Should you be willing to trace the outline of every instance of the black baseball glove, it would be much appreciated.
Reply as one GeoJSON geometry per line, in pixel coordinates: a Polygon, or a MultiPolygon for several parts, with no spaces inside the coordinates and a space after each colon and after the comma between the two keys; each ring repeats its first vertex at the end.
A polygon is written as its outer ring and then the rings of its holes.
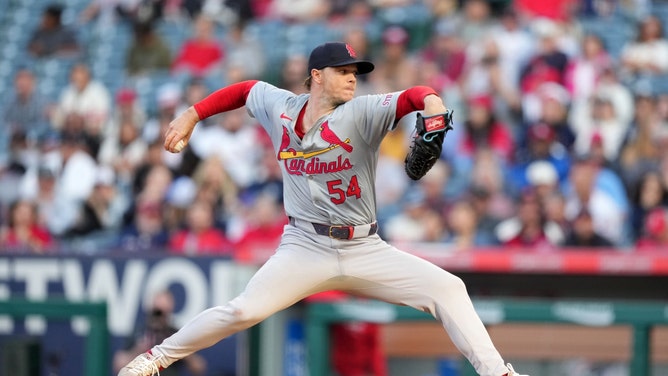
{"type": "Polygon", "coordinates": [[[417,115],[415,135],[405,160],[405,170],[408,176],[414,180],[419,180],[429,171],[440,157],[444,140],[447,132],[452,129],[452,111],[450,110],[445,113],[424,117],[419,112],[417,115]]]}

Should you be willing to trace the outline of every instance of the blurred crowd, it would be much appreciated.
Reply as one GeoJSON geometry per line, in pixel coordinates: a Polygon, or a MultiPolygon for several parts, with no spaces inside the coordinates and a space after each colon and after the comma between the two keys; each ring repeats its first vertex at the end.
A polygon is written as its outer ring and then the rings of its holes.
{"type": "MultiPolygon", "coordinates": [[[[665,36],[661,2],[634,0],[539,1],[463,0],[262,0],[246,1],[172,0],[93,0],[68,23],[63,22],[64,5],[48,5],[25,47],[33,61],[71,58],[67,81],[54,100],[39,94],[39,78],[28,63],[19,61],[8,100],[0,104],[1,139],[5,144],[0,163],[0,249],[4,252],[52,253],[167,252],[175,254],[213,254],[249,259],[255,251],[274,248],[287,221],[282,205],[282,182],[275,154],[260,126],[242,108],[200,122],[187,149],[178,155],[163,151],[161,135],[174,116],[221,86],[247,79],[262,79],[297,93],[305,93],[307,54],[314,45],[293,50],[281,45],[269,47],[248,30],[271,22],[293,32],[308,32],[310,24],[326,28],[329,36],[347,42],[363,57],[376,63],[375,71],[358,79],[358,95],[399,91],[418,84],[435,88],[454,112],[454,131],[448,134],[442,157],[422,181],[412,182],[402,167],[415,121],[409,114],[381,145],[377,180],[379,232],[390,242],[434,242],[458,252],[484,248],[525,247],[539,252],[569,248],[621,250],[668,249],[668,83],[668,41],[665,36]],[[129,28],[133,39],[123,55],[122,85],[113,89],[94,76],[88,49],[76,29],[91,24],[108,32],[129,28]],[[136,83],[155,74],[169,77],[147,104],[139,97],[136,83]],[[167,20],[178,20],[189,36],[176,45],[155,26],[167,20]],[[632,32],[627,36],[611,37],[625,26],[632,32]],[[275,62],[276,50],[282,50],[280,64],[275,62]]],[[[318,36],[303,35],[306,41],[318,36]]]]}

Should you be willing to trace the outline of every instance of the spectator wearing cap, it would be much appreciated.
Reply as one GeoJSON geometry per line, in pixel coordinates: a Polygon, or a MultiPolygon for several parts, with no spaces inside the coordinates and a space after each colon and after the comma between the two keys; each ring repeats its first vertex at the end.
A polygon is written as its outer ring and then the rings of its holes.
{"type": "Polygon", "coordinates": [[[418,74],[418,69],[417,62],[410,52],[409,47],[410,37],[407,31],[401,26],[390,26],[383,31],[382,38],[382,46],[381,53],[382,57],[376,65],[374,71],[369,74],[369,79],[373,86],[375,91],[382,92],[394,92],[406,87],[414,85],[417,80],[418,74]]]}
{"type": "Polygon", "coordinates": [[[145,194],[140,194],[136,199],[131,209],[129,220],[120,231],[117,240],[117,244],[111,246],[119,251],[126,252],[160,252],[166,250],[169,237],[163,218],[162,202],[155,197],[145,194]]]}
{"type": "Polygon", "coordinates": [[[605,150],[603,138],[600,132],[592,134],[591,145],[589,151],[587,152],[588,156],[593,162],[606,169],[612,170],[616,172],[618,170],[616,160],[610,161],[606,156],[606,150],[605,150]]]}
{"type": "Polygon", "coordinates": [[[139,99],[135,90],[130,87],[121,87],[116,93],[111,113],[108,124],[105,128],[104,133],[105,138],[117,134],[121,124],[126,121],[136,124],[139,128],[143,128],[147,120],[147,114],[144,105],[139,99]]]}
{"type": "Polygon", "coordinates": [[[76,56],[80,51],[80,45],[76,36],[75,31],[62,23],[62,14],[64,10],[63,5],[56,3],[51,3],[43,10],[41,22],[33,32],[28,43],[28,49],[31,54],[38,58],[43,58],[55,56],[76,56]]]}
{"type": "Polygon", "coordinates": [[[587,209],[582,209],[571,222],[570,231],[564,243],[564,247],[597,249],[598,248],[610,248],[614,246],[612,242],[597,232],[591,215],[587,209]]]}
{"type": "Polygon", "coordinates": [[[550,125],[543,123],[537,123],[528,127],[526,133],[526,148],[519,152],[517,157],[516,163],[507,170],[507,175],[506,180],[508,188],[512,195],[517,195],[524,189],[530,186],[526,172],[531,163],[538,161],[546,161],[552,164],[556,170],[559,178],[559,182],[563,182],[567,179],[571,163],[570,156],[561,145],[557,142],[556,133],[550,125]]]}
{"type": "Polygon", "coordinates": [[[542,204],[552,193],[560,191],[558,174],[553,164],[544,160],[539,160],[531,163],[526,170],[527,180],[541,202],[542,204]]]}
{"type": "Polygon", "coordinates": [[[556,142],[562,146],[566,152],[571,152],[575,139],[575,135],[570,124],[569,116],[572,101],[569,93],[565,87],[559,84],[551,82],[540,84],[540,86],[535,93],[524,97],[522,110],[523,110],[524,121],[530,124],[541,122],[548,125],[555,131],[556,142]]]}

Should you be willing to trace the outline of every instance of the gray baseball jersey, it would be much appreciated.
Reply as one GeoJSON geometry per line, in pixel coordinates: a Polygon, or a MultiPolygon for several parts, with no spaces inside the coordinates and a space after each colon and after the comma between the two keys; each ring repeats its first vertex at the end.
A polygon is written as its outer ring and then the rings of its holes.
{"type": "Polygon", "coordinates": [[[339,225],[360,225],[374,222],[376,213],[375,190],[375,167],[378,157],[378,146],[385,135],[395,124],[396,103],[399,93],[357,97],[338,107],[330,114],[322,118],[300,139],[294,131],[294,124],[309,95],[297,95],[260,81],[251,89],[246,103],[249,113],[259,121],[270,136],[283,172],[285,210],[288,215],[312,222],[339,225]]]}

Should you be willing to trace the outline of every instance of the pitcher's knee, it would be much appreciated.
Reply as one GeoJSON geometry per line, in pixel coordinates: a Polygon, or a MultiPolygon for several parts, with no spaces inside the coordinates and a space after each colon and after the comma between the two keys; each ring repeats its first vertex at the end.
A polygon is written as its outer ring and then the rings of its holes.
{"type": "Polygon", "coordinates": [[[239,330],[242,330],[252,326],[258,323],[264,319],[265,315],[252,309],[244,308],[237,306],[228,303],[228,304],[213,308],[218,311],[221,316],[222,321],[228,322],[228,324],[239,330]]]}
{"type": "Polygon", "coordinates": [[[450,293],[457,292],[466,292],[466,285],[462,279],[452,274],[448,274],[447,277],[442,279],[442,283],[444,290],[450,293]]]}

